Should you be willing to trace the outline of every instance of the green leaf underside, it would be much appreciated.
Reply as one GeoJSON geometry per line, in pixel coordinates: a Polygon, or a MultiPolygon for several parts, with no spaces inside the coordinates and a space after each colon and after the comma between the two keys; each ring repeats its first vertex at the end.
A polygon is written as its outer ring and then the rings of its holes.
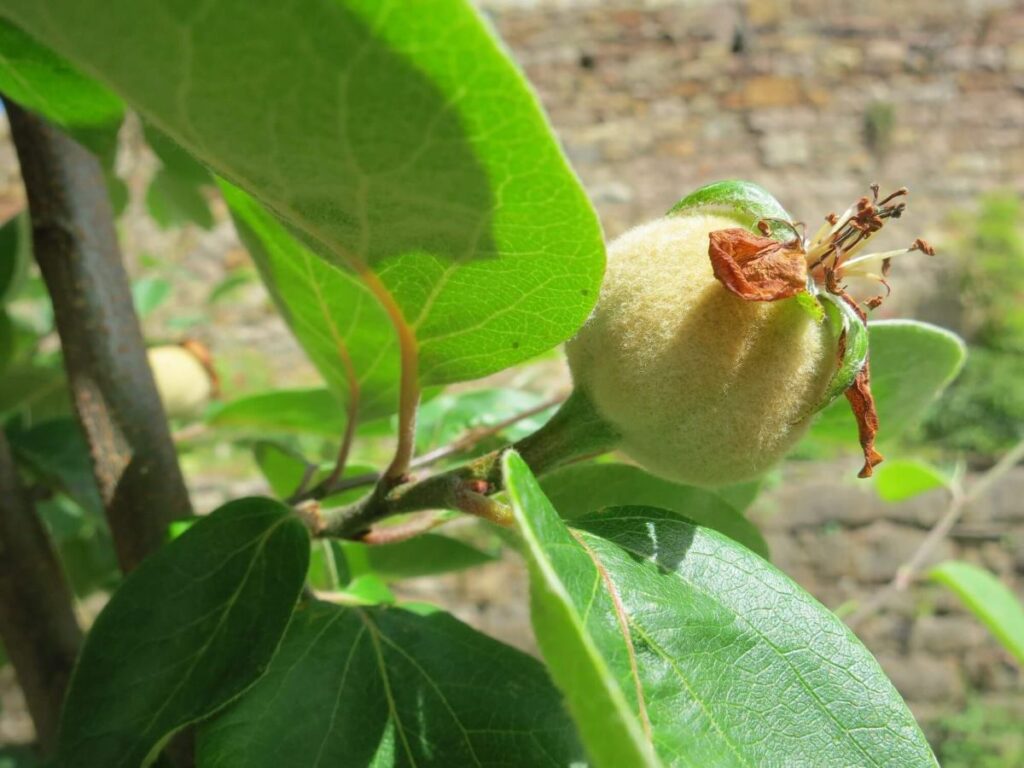
{"type": "MultiPolygon", "coordinates": [[[[526,529],[531,558],[544,560],[530,571],[534,580],[544,573],[547,590],[567,594],[574,627],[598,649],[636,721],[649,721],[652,742],[666,764],[683,766],[848,765],[936,766],[935,758],[908,710],[871,655],[836,617],[775,568],[726,537],[661,510],[638,507],[620,508],[577,521],[576,531],[566,529],[518,457],[507,465],[518,523],[526,529]]],[[[550,647],[568,642],[567,627],[538,623],[538,641],[554,670],[550,647]]],[[[578,722],[592,756],[598,762],[594,737],[578,722]]]]}
{"type": "Polygon", "coordinates": [[[867,360],[869,348],[869,334],[867,326],[854,309],[841,298],[822,291],[818,296],[837,341],[845,330],[846,336],[844,353],[818,407],[824,407],[838,398],[851,386],[867,360]]]}
{"type": "Polygon", "coordinates": [[[331,391],[323,388],[280,390],[245,395],[227,403],[213,411],[207,418],[209,425],[217,427],[230,427],[262,434],[269,433],[301,433],[336,438],[342,434],[346,423],[344,406],[331,391]]]}
{"type": "Polygon", "coordinates": [[[608,507],[635,505],[649,506],[672,511],[702,525],[714,528],[766,558],[769,554],[767,545],[759,530],[730,504],[712,491],[673,483],[650,475],[637,466],[601,463],[569,466],[544,475],[540,480],[541,488],[563,519],[572,520],[608,507]]]}
{"type": "MultiPolygon", "coordinates": [[[[662,765],[655,754],[649,739],[648,730],[636,714],[635,695],[629,700],[618,683],[619,666],[630,666],[621,655],[609,657],[587,626],[588,611],[580,612],[575,599],[582,582],[574,578],[566,579],[553,562],[552,555],[558,553],[576,564],[581,572],[586,570],[585,556],[546,498],[523,460],[512,450],[503,456],[503,472],[516,523],[525,543],[523,551],[530,573],[531,617],[537,640],[552,676],[562,691],[590,758],[600,768],[627,766],[654,768],[662,765]]],[[[614,619],[605,626],[606,632],[616,632],[614,619]]]]}
{"type": "Polygon", "coordinates": [[[667,214],[669,216],[700,213],[725,215],[736,219],[738,224],[757,232],[755,225],[760,219],[777,219],[790,222],[792,217],[769,192],[759,185],[750,182],[738,180],[724,180],[705,185],[680,200],[667,214]]]}
{"type": "Polygon", "coordinates": [[[384,310],[377,300],[357,278],[318,257],[289,233],[285,227],[243,191],[221,182],[221,192],[228,203],[238,231],[284,319],[341,404],[334,402],[338,415],[344,416],[344,405],[354,396],[358,398],[357,418],[361,421],[393,413],[397,405],[400,361],[395,334],[384,310]]]}
{"type": "Polygon", "coordinates": [[[899,502],[938,488],[949,487],[950,480],[936,467],[923,461],[915,460],[890,460],[878,467],[874,476],[875,489],[881,499],[890,502],[899,502]]]}
{"type": "Polygon", "coordinates": [[[231,502],[201,520],[149,558],[123,582],[92,627],[73,674],[61,724],[58,764],[87,768],[125,768],[148,764],[166,739],[177,729],[211,714],[239,695],[260,677],[277,648],[303,584],[310,550],[306,528],[283,506],[270,500],[253,498],[231,502]]]}
{"type": "Polygon", "coordinates": [[[596,215],[558,147],[532,93],[470,4],[459,0],[425,0],[410,14],[401,2],[302,0],[297,4],[256,6],[242,0],[182,0],[171,12],[161,0],[112,0],[99,15],[76,0],[9,0],[1,12],[121,94],[140,113],[217,173],[256,196],[323,257],[340,266],[368,265],[415,333],[419,345],[421,381],[428,384],[475,378],[520,362],[563,341],[583,322],[595,302],[603,270],[603,242],[596,215]]]}
{"type": "Polygon", "coordinates": [[[992,574],[985,570],[969,563],[958,561],[946,561],[930,571],[930,577],[952,590],[972,613],[976,616],[1016,659],[1024,667],[1024,606],[1012,591],[992,574]]]}
{"type": "Polygon", "coordinates": [[[440,611],[422,615],[399,608],[356,608],[313,602],[299,607],[266,676],[237,702],[201,728],[198,740],[198,764],[204,768],[306,766],[568,766],[579,760],[580,752],[573,728],[543,667],[525,654],[481,634],[440,611]]]}
{"type": "MultiPolygon", "coordinates": [[[[918,422],[929,405],[958,374],[966,357],[966,348],[959,337],[937,326],[910,320],[875,321],[868,324],[871,373],[871,387],[878,411],[880,424],[878,439],[880,444],[893,439],[918,422]]],[[[856,424],[844,399],[825,408],[812,425],[805,442],[815,446],[848,446],[852,448],[859,446],[856,424]]]]}
{"type": "Polygon", "coordinates": [[[124,116],[124,110],[120,99],[106,88],[81,74],[68,63],[7,21],[0,20],[0,92],[27,109],[40,114],[66,130],[108,164],[112,164],[117,142],[117,134],[124,116]]]}

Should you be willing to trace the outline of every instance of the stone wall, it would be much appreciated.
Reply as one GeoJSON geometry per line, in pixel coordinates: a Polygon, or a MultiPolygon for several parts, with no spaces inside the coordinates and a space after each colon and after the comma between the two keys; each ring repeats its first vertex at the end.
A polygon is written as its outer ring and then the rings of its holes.
{"type": "MultiPolygon", "coordinates": [[[[816,223],[830,210],[843,210],[877,180],[885,190],[907,185],[913,194],[904,222],[879,236],[881,243],[902,245],[919,234],[941,243],[939,227],[955,209],[969,208],[987,191],[1009,188],[1024,193],[1024,3],[1001,0],[797,0],[600,2],[596,0],[482,0],[482,4],[538,91],[573,163],[596,202],[609,236],[659,214],[695,186],[720,178],[749,178],[771,189],[797,218],[816,223]]],[[[896,265],[897,294],[882,314],[907,307],[941,281],[939,273],[916,279],[909,262],[896,265]]]]}

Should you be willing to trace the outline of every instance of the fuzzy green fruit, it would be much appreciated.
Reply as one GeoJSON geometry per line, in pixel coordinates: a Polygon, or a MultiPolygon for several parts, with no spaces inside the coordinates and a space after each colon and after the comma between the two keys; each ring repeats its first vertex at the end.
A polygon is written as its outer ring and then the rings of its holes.
{"type": "Polygon", "coordinates": [[[837,337],[830,325],[802,306],[796,298],[774,301],[747,301],[729,292],[714,276],[709,256],[709,232],[737,227],[737,218],[695,210],[663,218],[629,231],[609,246],[606,276],[595,312],[566,349],[575,384],[621,437],[620,449],[648,470],[667,479],[703,486],[719,486],[755,478],[783,457],[804,432],[814,414],[821,406],[837,365],[837,337]]]}
{"type": "Polygon", "coordinates": [[[208,370],[193,352],[181,345],[158,345],[147,350],[147,356],[161,400],[167,415],[172,418],[195,416],[207,405],[214,391],[214,384],[208,370]]]}

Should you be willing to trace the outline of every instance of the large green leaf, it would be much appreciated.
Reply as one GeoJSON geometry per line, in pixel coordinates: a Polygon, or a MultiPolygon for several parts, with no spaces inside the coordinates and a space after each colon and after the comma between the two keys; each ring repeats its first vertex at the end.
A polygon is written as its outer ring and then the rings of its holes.
{"type": "Polygon", "coordinates": [[[930,571],[930,577],[951,589],[1002,644],[1024,667],[1024,606],[1011,590],[988,571],[966,562],[956,561],[946,561],[930,571]]]}
{"type": "Polygon", "coordinates": [[[266,676],[233,706],[201,728],[198,741],[198,764],[204,768],[311,766],[570,766],[581,756],[574,731],[542,666],[530,657],[473,630],[443,612],[422,615],[400,608],[354,608],[314,602],[299,607],[266,676]]]}
{"type": "Polygon", "coordinates": [[[116,148],[117,134],[125,113],[120,99],[106,88],[84,76],[65,61],[9,22],[0,19],[0,91],[27,109],[37,112],[63,128],[104,160],[106,164],[111,165],[116,148]]]}
{"type": "MultiPolygon", "coordinates": [[[[661,758],[668,764],[693,766],[850,765],[937,766],[922,732],[872,656],[834,615],[766,561],[716,531],[699,527],[668,512],[644,507],[619,508],[576,521],[576,530],[567,529],[520,458],[509,457],[505,468],[518,524],[526,537],[534,592],[534,623],[541,649],[568,698],[597,695],[558,671],[565,660],[559,648],[588,643],[600,654],[596,662],[611,671],[617,691],[628,701],[628,719],[641,723],[661,758]],[[551,622],[549,602],[559,593],[572,621],[551,622]]],[[[603,731],[594,734],[574,711],[591,755],[598,764],[631,765],[643,763],[603,758],[603,731]]]]}
{"type": "MultiPolygon", "coordinates": [[[[523,460],[512,450],[503,456],[503,471],[517,526],[525,541],[524,554],[530,571],[531,617],[537,640],[556,684],[562,690],[590,757],[601,768],[632,766],[639,768],[656,768],[661,765],[650,743],[650,724],[637,713],[635,691],[628,699],[619,683],[621,667],[630,665],[622,654],[610,656],[589,624],[590,609],[580,610],[580,599],[586,590],[597,596],[599,584],[589,578],[592,566],[548,501],[523,460]],[[576,569],[577,575],[562,573],[551,558],[556,553],[563,570],[576,569]]],[[[604,633],[615,633],[615,623],[603,624],[604,633]]]]}
{"type": "Polygon", "coordinates": [[[629,505],[651,506],[675,512],[695,522],[718,530],[764,557],[768,557],[768,547],[758,529],[714,491],[677,484],[657,478],[632,465],[600,463],[567,466],[543,476],[540,480],[543,491],[562,517],[571,520],[605,508],[629,505]]]}
{"type": "Polygon", "coordinates": [[[603,269],[603,243],[596,216],[557,145],[533,94],[470,3],[460,0],[424,0],[413,7],[393,0],[300,0],[296,3],[255,5],[247,0],[180,0],[170,9],[163,0],[109,0],[101,13],[77,0],[7,0],[0,11],[113,89],[146,118],[210,168],[260,200],[323,258],[360,274],[379,299],[396,310],[396,321],[416,336],[422,382],[441,383],[476,377],[515,364],[564,340],[583,322],[596,300],[603,269]]]}
{"type": "Polygon", "coordinates": [[[241,694],[263,674],[282,637],[303,584],[309,556],[309,539],[301,522],[276,501],[253,498],[231,502],[200,521],[148,559],[126,579],[94,623],[73,674],[62,719],[58,764],[83,768],[131,768],[149,763],[165,740],[177,729],[211,714],[241,694]]]}
{"type": "MultiPolygon", "coordinates": [[[[961,339],[947,330],[925,323],[907,320],[874,321],[868,324],[872,392],[875,398],[880,421],[879,442],[891,440],[919,421],[927,407],[955,377],[962,367],[966,354],[966,349],[961,339]]],[[[841,398],[822,411],[812,426],[803,445],[804,450],[827,449],[832,446],[858,447],[857,427],[845,398],[841,398]]]]}

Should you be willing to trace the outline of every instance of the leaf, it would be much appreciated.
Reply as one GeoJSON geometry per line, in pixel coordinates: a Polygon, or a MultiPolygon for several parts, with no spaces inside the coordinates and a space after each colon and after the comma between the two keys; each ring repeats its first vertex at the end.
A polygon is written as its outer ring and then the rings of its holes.
{"type": "MultiPolygon", "coordinates": [[[[554,676],[570,699],[597,695],[561,671],[566,647],[590,645],[609,671],[629,710],[624,717],[644,724],[659,755],[667,764],[700,766],[807,765],[862,765],[937,766],[934,757],[914,719],[872,656],[835,616],[769,563],[716,531],[694,525],[668,512],[645,507],[622,507],[579,520],[575,531],[565,527],[520,458],[510,455],[505,466],[517,522],[528,543],[537,638],[554,676]],[[557,594],[572,620],[557,625],[548,606],[557,594]]],[[[595,734],[575,709],[577,721],[595,763],[633,766],[641,761],[604,758],[606,725],[595,734]]],[[[572,656],[582,667],[584,655],[578,650],[572,656]]]]}
{"type": "Polygon", "coordinates": [[[496,556],[447,535],[426,533],[407,540],[391,544],[369,545],[353,542],[338,542],[339,546],[349,564],[350,576],[355,578],[365,573],[371,573],[390,583],[395,581],[461,570],[495,561],[496,556]]]}
{"type": "MultiPolygon", "coordinates": [[[[876,404],[880,420],[879,442],[890,441],[918,422],[929,405],[956,376],[962,367],[967,351],[959,337],[941,328],[925,323],[907,320],[874,321],[868,324],[871,367],[871,388],[876,404]]],[[[824,409],[813,424],[801,448],[806,451],[841,446],[858,447],[858,437],[856,425],[845,400],[839,400],[824,409]]]]}
{"type": "MultiPolygon", "coordinates": [[[[650,743],[649,728],[636,714],[635,699],[628,700],[618,682],[615,661],[624,662],[624,658],[609,659],[587,623],[588,610],[580,611],[580,589],[587,588],[596,593],[597,583],[572,578],[568,583],[548,555],[553,552],[564,553],[564,565],[568,570],[574,560],[577,569],[587,570],[586,557],[547,500],[525,463],[513,450],[503,456],[503,474],[518,528],[525,542],[524,555],[530,572],[531,618],[538,643],[554,680],[562,691],[590,758],[601,768],[628,766],[656,768],[661,765],[650,743]]],[[[614,632],[614,622],[604,630],[614,632]]]]}
{"type": "Polygon", "coordinates": [[[169,297],[171,293],[171,286],[169,282],[161,278],[155,277],[144,277],[132,283],[132,292],[136,313],[141,317],[146,316],[163,304],[169,297]]]}
{"type": "Polygon", "coordinates": [[[200,186],[170,172],[165,168],[160,168],[150,182],[146,195],[146,205],[149,214],[162,230],[189,224],[194,224],[202,229],[208,230],[212,228],[215,222],[207,200],[200,186]]]}
{"type": "Polygon", "coordinates": [[[677,484],[657,478],[634,466],[624,464],[602,463],[573,465],[556,470],[542,477],[539,482],[545,494],[564,519],[571,520],[602,509],[632,504],[655,507],[675,512],[699,524],[716,529],[768,559],[768,547],[758,529],[715,491],[677,484]]]}
{"type": "Polygon", "coordinates": [[[27,216],[22,213],[14,216],[6,221],[0,228],[0,306],[15,298],[25,278],[31,256],[31,233],[27,216]]]}
{"type": "MultiPolygon", "coordinates": [[[[419,451],[424,453],[432,449],[449,444],[468,433],[472,429],[489,428],[538,406],[542,403],[542,398],[535,393],[516,389],[497,388],[456,393],[445,393],[422,405],[417,416],[417,446],[419,451]]],[[[503,442],[513,442],[535,431],[551,416],[549,411],[522,420],[502,430],[503,442]]]]}
{"type": "Polygon", "coordinates": [[[106,166],[112,166],[117,143],[117,134],[124,116],[124,108],[119,98],[105,87],[86,77],[66,61],[11,23],[0,19],[0,92],[28,110],[35,112],[61,127],[98,156],[106,166]]]}
{"type": "Polygon", "coordinates": [[[696,190],[682,199],[668,212],[668,216],[697,213],[725,215],[735,219],[745,227],[756,232],[755,224],[762,219],[790,222],[790,216],[777,200],[765,188],[751,182],[736,180],[726,180],[711,183],[696,190]]]}
{"type": "Polygon", "coordinates": [[[906,460],[889,460],[875,471],[875,489],[880,498],[888,502],[900,502],[940,487],[949,487],[950,481],[938,468],[924,461],[910,459],[906,460]]]}
{"type": "Polygon", "coordinates": [[[37,479],[64,492],[85,510],[102,518],[104,507],[95,481],[88,447],[77,422],[69,417],[38,424],[26,430],[9,429],[7,435],[11,448],[19,463],[28,466],[37,479]]]}
{"type": "Polygon", "coordinates": [[[509,766],[569,766],[580,757],[574,731],[542,666],[529,656],[475,631],[441,611],[422,615],[400,608],[356,608],[313,602],[300,606],[265,677],[234,705],[199,729],[197,761],[203,768],[305,766],[509,766]]]}
{"type": "Polygon", "coordinates": [[[1024,607],[1011,590],[988,571],[966,562],[958,561],[946,561],[932,569],[929,574],[932,579],[948,587],[962,600],[965,605],[989,630],[1019,662],[1024,666],[1024,607]]]}
{"type": "MultiPolygon", "coordinates": [[[[269,441],[257,441],[253,447],[256,462],[276,497],[286,499],[296,492],[300,485],[311,488],[324,479],[333,471],[333,462],[316,464],[309,461],[297,451],[287,446],[269,441]]],[[[372,483],[335,493],[318,501],[322,508],[330,508],[356,501],[372,487],[372,483]]],[[[368,474],[375,471],[371,466],[348,463],[342,477],[347,478],[368,474]]]]}
{"type": "Polygon", "coordinates": [[[533,94],[471,4],[462,0],[423,0],[414,11],[396,2],[312,0],[255,7],[242,0],[180,0],[170,12],[162,0],[110,0],[99,15],[76,0],[8,0],[2,12],[118,92],[131,105],[206,166],[257,198],[285,222],[303,243],[334,264],[355,272],[391,313],[396,326],[415,336],[421,382],[428,385],[475,378],[525,360],[562,342],[582,324],[595,303],[603,270],[603,242],[596,215],[560,150],[533,94]]]}
{"type": "Polygon", "coordinates": [[[207,417],[207,423],[215,427],[231,427],[263,434],[269,432],[309,434],[337,438],[343,433],[345,425],[345,415],[343,407],[329,390],[321,388],[279,390],[242,396],[212,410],[207,417]]]}
{"type": "Polygon", "coordinates": [[[85,768],[126,768],[149,764],[167,738],[179,728],[206,717],[240,695],[263,674],[280,641],[302,587],[308,560],[309,544],[305,528],[284,506],[266,499],[251,498],[231,502],[209,515],[143,562],[116,591],[89,633],[72,677],[62,719],[57,764],[85,768]]]}
{"type": "Polygon", "coordinates": [[[6,416],[16,411],[31,409],[49,410],[54,400],[63,397],[69,403],[63,371],[59,367],[30,364],[29,363],[9,366],[3,373],[3,387],[0,387],[0,416],[6,416]]]}
{"type": "Polygon", "coordinates": [[[341,404],[334,406],[344,415],[344,404],[349,404],[360,421],[392,414],[397,406],[399,371],[399,353],[393,329],[385,311],[366,286],[350,274],[326,262],[292,236],[284,226],[241,190],[222,182],[220,189],[229,206],[239,234],[284,319],[341,404]]]}

